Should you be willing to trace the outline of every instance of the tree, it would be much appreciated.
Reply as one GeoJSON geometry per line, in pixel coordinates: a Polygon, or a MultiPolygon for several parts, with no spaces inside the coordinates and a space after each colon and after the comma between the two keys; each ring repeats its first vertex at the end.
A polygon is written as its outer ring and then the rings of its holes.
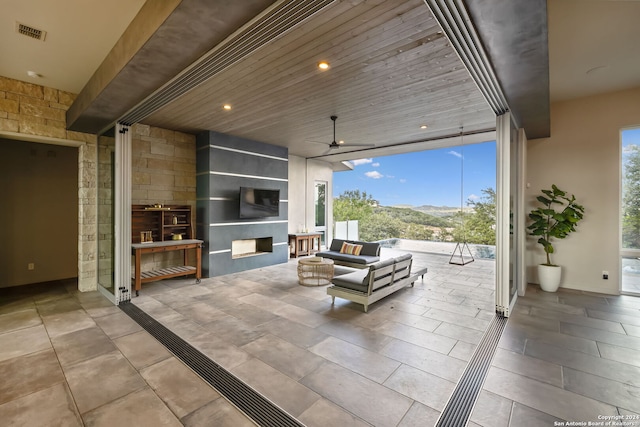
{"type": "Polygon", "coordinates": [[[622,229],[623,247],[630,249],[640,249],[640,147],[633,145],[628,147],[629,151],[628,157],[624,163],[623,190],[623,212],[622,229]]]}
{"type": "Polygon", "coordinates": [[[413,223],[409,223],[405,226],[404,230],[400,236],[401,238],[411,240],[432,240],[434,235],[434,231],[432,229],[425,225],[413,223]]]}
{"type": "Polygon", "coordinates": [[[333,205],[334,221],[358,220],[363,221],[372,215],[374,211],[374,207],[378,202],[365,192],[362,193],[358,190],[347,190],[341,194],[338,198],[334,199],[333,205]]]}
{"type": "MultiPolygon", "coordinates": [[[[496,221],[496,194],[494,189],[490,188],[482,189],[483,196],[478,201],[470,200],[466,203],[474,209],[471,213],[464,213],[464,227],[457,227],[454,231],[454,236],[455,240],[478,244],[495,245],[496,235],[495,231],[496,221]]],[[[460,212],[457,217],[460,222],[460,212]]]]}
{"type": "Polygon", "coordinates": [[[496,241],[496,195],[495,190],[491,188],[480,190],[484,194],[479,201],[470,201],[469,203],[473,208],[473,212],[466,223],[467,231],[469,237],[468,242],[473,243],[491,245],[495,245],[496,241]]]}
{"type": "Polygon", "coordinates": [[[394,238],[399,238],[404,228],[405,224],[399,220],[391,216],[385,212],[376,212],[360,221],[359,234],[360,232],[360,239],[366,241],[376,241],[394,238]]]}

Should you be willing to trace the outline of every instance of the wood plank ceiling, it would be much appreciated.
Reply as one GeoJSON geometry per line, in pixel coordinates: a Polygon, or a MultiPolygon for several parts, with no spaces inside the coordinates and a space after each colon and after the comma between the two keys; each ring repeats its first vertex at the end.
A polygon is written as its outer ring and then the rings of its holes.
{"type": "MultiPolygon", "coordinates": [[[[338,115],[336,138],[347,143],[370,143],[380,147],[457,135],[463,126],[465,133],[494,129],[495,117],[422,0],[359,1],[337,1],[304,23],[266,44],[252,54],[157,111],[142,121],[147,124],[192,133],[211,130],[287,147],[292,155],[314,157],[326,154],[334,135],[330,115],[338,115]],[[327,60],[332,67],[326,71],[317,70],[317,62],[327,60]],[[229,112],[221,107],[227,103],[233,107],[229,112]]],[[[362,148],[346,146],[336,149],[345,152],[362,148]]]]}

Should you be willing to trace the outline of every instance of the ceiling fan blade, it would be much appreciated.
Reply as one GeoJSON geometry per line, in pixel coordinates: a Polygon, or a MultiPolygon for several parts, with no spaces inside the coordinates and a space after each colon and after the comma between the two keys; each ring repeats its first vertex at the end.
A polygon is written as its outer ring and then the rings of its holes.
{"type": "Polygon", "coordinates": [[[333,123],[333,141],[330,143],[323,142],[311,140],[307,140],[307,142],[317,143],[321,143],[329,146],[328,150],[324,153],[325,155],[341,147],[374,147],[376,144],[366,143],[361,144],[357,143],[338,143],[336,140],[336,124],[337,116],[333,115],[330,117],[333,123]]]}
{"type": "Polygon", "coordinates": [[[369,143],[365,143],[361,144],[357,143],[343,143],[345,144],[341,144],[338,146],[345,147],[357,147],[355,146],[364,147],[371,147],[375,146],[375,144],[369,143]]]}

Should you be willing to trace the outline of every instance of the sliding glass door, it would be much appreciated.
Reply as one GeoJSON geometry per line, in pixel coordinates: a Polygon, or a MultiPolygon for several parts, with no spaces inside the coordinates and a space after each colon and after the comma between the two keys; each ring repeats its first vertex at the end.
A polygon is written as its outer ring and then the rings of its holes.
{"type": "Polygon", "coordinates": [[[100,136],[98,140],[97,165],[98,169],[97,213],[98,237],[98,290],[116,304],[130,299],[131,274],[131,138],[129,127],[117,124],[114,129],[100,136]]]}
{"type": "Polygon", "coordinates": [[[496,312],[508,317],[518,295],[518,291],[524,293],[524,237],[524,213],[523,194],[525,142],[524,132],[517,129],[512,120],[509,112],[497,117],[496,131],[497,163],[497,189],[496,212],[497,221],[496,236],[496,312]]]}
{"type": "Polygon", "coordinates": [[[99,290],[115,304],[114,267],[114,246],[115,226],[114,219],[115,169],[115,138],[106,134],[98,137],[97,156],[97,174],[98,178],[97,201],[98,271],[98,282],[99,290]]]}

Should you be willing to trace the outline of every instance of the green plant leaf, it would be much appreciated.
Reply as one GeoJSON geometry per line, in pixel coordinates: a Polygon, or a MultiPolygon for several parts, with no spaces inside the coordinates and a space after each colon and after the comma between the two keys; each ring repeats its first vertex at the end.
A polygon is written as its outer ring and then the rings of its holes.
{"type": "Polygon", "coordinates": [[[540,203],[542,203],[546,205],[549,205],[551,202],[551,200],[546,198],[543,196],[538,196],[537,199],[540,203]]]}
{"type": "Polygon", "coordinates": [[[558,188],[554,183],[552,186],[553,194],[556,196],[565,196],[566,193],[558,188]]]}
{"type": "Polygon", "coordinates": [[[554,253],[554,248],[551,242],[552,239],[563,239],[576,230],[577,223],[583,218],[584,207],[576,202],[575,195],[567,193],[553,184],[550,189],[545,189],[541,190],[542,195],[537,196],[536,200],[543,205],[532,210],[528,215],[531,222],[527,227],[529,231],[529,235],[540,237],[537,241],[542,246],[547,255],[547,262],[551,263],[549,258],[549,254],[554,253]]]}

